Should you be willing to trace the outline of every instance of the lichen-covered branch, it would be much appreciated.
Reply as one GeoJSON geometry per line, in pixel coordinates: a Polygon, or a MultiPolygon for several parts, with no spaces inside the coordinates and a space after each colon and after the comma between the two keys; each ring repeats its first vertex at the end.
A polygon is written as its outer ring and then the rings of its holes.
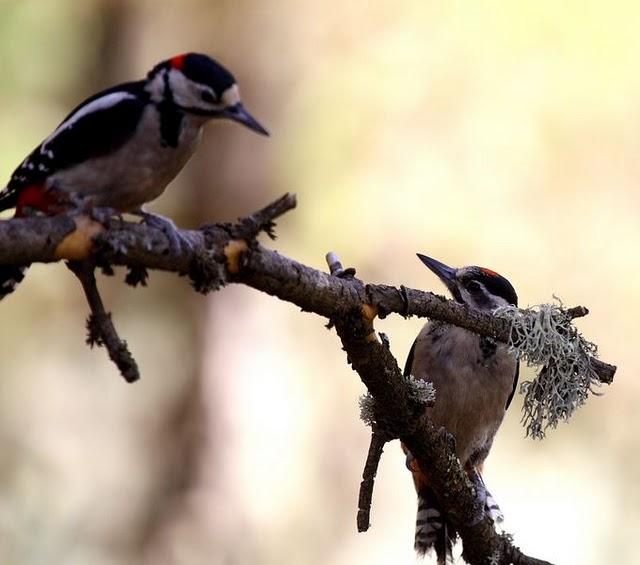
{"type": "MultiPolygon", "coordinates": [[[[473,564],[488,563],[533,565],[545,563],[523,555],[508,538],[497,534],[490,519],[484,517],[472,487],[451,449],[450,437],[420,417],[425,406],[413,397],[388,346],[378,340],[373,327],[373,319],[395,313],[404,316],[420,316],[451,323],[496,340],[513,345],[518,336],[513,333],[510,321],[471,309],[428,292],[407,288],[365,283],[355,278],[350,270],[343,270],[344,276],[334,276],[301,264],[258,244],[255,237],[263,230],[273,237],[273,220],[295,206],[295,197],[286,195],[264,209],[233,224],[205,226],[198,230],[184,231],[183,235],[192,243],[191,248],[173,249],[163,231],[146,225],[115,221],[107,228],[85,216],[60,216],[52,218],[22,218],[0,222],[0,264],[20,265],[61,260],[96,262],[101,265],[121,265],[130,268],[127,280],[132,283],[143,281],[147,269],[165,270],[188,276],[197,292],[214,291],[229,283],[245,284],[327,318],[334,325],[351,363],[375,400],[375,425],[389,437],[398,437],[405,443],[430,478],[430,484],[439,497],[443,508],[461,536],[466,560],[473,564]]],[[[588,361],[600,382],[611,383],[617,368],[589,357],[588,361]]],[[[573,310],[571,316],[585,315],[584,310],[573,310]]]]}
{"type": "Polygon", "coordinates": [[[398,437],[416,458],[422,470],[429,476],[430,486],[439,496],[439,500],[447,516],[455,526],[463,541],[463,557],[468,563],[479,565],[489,563],[508,564],[516,561],[524,565],[532,565],[546,563],[523,555],[507,538],[496,533],[491,519],[485,515],[472,486],[455,455],[450,435],[442,430],[438,430],[427,420],[420,417],[425,407],[411,398],[409,388],[403,385],[404,379],[398,364],[388,348],[378,341],[372,331],[371,320],[362,315],[362,311],[354,311],[351,316],[335,320],[335,326],[351,365],[363,381],[375,400],[376,414],[375,425],[393,437],[398,437]]]}
{"type": "MultiPolygon", "coordinates": [[[[184,235],[193,243],[192,249],[173,250],[162,230],[137,223],[115,222],[108,230],[85,217],[21,218],[0,222],[0,263],[21,265],[37,262],[51,262],[63,259],[80,260],[88,258],[97,253],[101,259],[116,265],[169,271],[189,275],[196,288],[204,292],[216,289],[229,282],[242,283],[297,305],[302,309],[329,318],[342,315],[363,304],[371,308],[371,314],[382,318],[392,313],[429,318],[450,323],[505,343],[510,342],[511,330],[509,321],[467,307],[429,292],[380,284],[367,284],[355,278],[339,278],[299,263],[262,246],[254,240],[260,230],[271,231],[273,220],[295,206],[295,197],[286,195],[264,209],[233,224],[203,226],[200,230],[183,230],[184,235]]],[[[593,357],[590,362],[601,383],[612,383],[616,368],[593,357]]]]}

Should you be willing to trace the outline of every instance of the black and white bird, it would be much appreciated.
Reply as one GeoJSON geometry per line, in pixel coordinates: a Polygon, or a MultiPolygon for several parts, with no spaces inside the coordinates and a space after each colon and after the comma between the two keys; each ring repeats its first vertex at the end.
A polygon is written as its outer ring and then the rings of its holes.
{"type": "MultiPolygon", "coordinates": [[[[110,208],[119,213],[128,212],[142,216],[145,222],[163,227],[174,243],[181,243],[171,221],[143,210],[142,206],[160,196],[168,184],[181,170],[196,150],[204,125],[212,119],[230,119],[262,135],[268,135],[267,131],[245,110],[235,78],[227,69],[206,55],[188,52],[156,64],[144,80],[121,84],[98,93],[78,105],[46,139],[18,166],[7,185],[0,193],[0,210],[14,208],[17,217],[33,213],[52,215],[68,210],[73,202],[84,201],[95,207],[110,208]]],[[[9,294],[24,276],[25,267],[0,267],[0,299],[9,294]]]]}
{"type": "MultiPolygon", "coordinates": [[[[454,437],[457,457],[484,500],[486,512],[496,521],[502,521],[502,513],[484,486],[481,476],[484,462],[490,450],[496,433],[515,392],[518,376],[519,362],[506,346],[453,325],[439,322],[429,322],[421,330],[410,351],[403,373],[433,383],[436,393],[434,405],[426,410],[426,415],[437,428],[443,427],[454,437]]],[[[419,258],[444,284],[457,302],[476,309],[490,312],[501,306],[512,305],[517,306],[517,295],[510,281],[491,270],[475,266],[452,268],[432,258],[419,254],[419,258]]],[[[415,549],[421,555],[434,548],[439,564],[445,564],[450,556],[457,534],[445,516],[436,497],[429,487],[429,480],[405,447],[407,465],[412,472],[418,498],[418,508],[415,537],[415,549]]]]}

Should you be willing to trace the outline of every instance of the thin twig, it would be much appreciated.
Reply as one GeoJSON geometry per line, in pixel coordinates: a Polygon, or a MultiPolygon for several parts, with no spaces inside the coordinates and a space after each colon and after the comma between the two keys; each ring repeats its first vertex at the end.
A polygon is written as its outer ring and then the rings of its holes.
{"type": "Polygon", "coordinates": [[[120,339],[113,324],[110,313],[106,312],[98,290],[94,272],[96,266],[88,261],[77,262],[69,261],[66,265],[76,276],[81,283],[91,312],[87,320],[87,328],[88,332],[87,341],[89,345],[105,346],[111,359],[115,363],[124,379],[129,383],[137,381],[140,377],[137,365],[129,350],[125,341],[120,339]]]}
{"type": "Polygon", "coordinates": [[[383,453],[384,446],[389,440],[388,436],[374,426],[372,430],[370,444],[362,476],[362,480],[360,486],[358,501],[357,524],[358,532],[366,532],[370,526],[370,516],[374,484],[380,459],[383,453]]]}
{"type": "MultiPolygon", "coordinates": [[[[383,451],[385,445],[392,437],[385,433],[376,424],[372,424],[371,439],[361,481],[358,500],[357,523],[358,532],[366,532],[370,526],[370,516],[373,492],[374,485],[378,467],[383,451]]],[[[331,276],[344,277],[347,271],[343,267],[339,257],[335,252],[329,251],[325,257],[331,276]]],[[[356,270],[349,269],[354,275],[356,270]]]]}
{"type": "Polygon", "coordinates": [[[342,264],[338,255],[335,252],[331,251],[326,254],[325,259],[327,264],[329,268],[330,273],[332,276],[336,276],[340,273],[344,271],[342,264]]]}
{"type": "Polygon", "coordinates": [[[295,195],[287,193],[281,197],[266,206],[260,210],[250,215],[243,218],[239,218],[237,222],[233,224],[225,226],[232,238],[237,239],[251,240],[256,238],[259,233],[263,231],[272,239],[277,239],[274,231],[275,225],[274,220],[292,209],[296,207],[297,203],[295,195]]]}
{"type": "Polygon", "coordinates": [[[329,268],[331,275],[336,277],[345,279],[354,277],[356,273],[355,268],[350,267],[345,269],[342,264],[338,255],[335,252],[331,251],[326,254],[325,259],[329,268]]]}
{"type": "Polygon", "coordinates": [[[571,320],[582,317],[586,316],[590,313],[587,307],[581,306],[575,306],[566,310],[568,316],[571,320]]]}

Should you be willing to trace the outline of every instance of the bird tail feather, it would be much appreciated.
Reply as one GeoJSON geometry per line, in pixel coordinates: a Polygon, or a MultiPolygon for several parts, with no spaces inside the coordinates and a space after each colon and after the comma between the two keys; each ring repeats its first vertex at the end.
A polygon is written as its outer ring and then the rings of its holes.
{"type": "Polygon", "coordinates": [[[418,494],[418,510],[417,514],[414,549],[421,556],[431,550],[435,550],[438,565],[445,565],[452,557],[452,551],[457,535],[455,529],[446,519],[433,492],[427,487],[422,487],[418,494]]]}
{"type": "Polygon", "coordinates": [[[485,511],[491,518],[495,524],[501,524],[504,520],[504,515],[498,504],[489,491],[486,491],[485,511]]]}

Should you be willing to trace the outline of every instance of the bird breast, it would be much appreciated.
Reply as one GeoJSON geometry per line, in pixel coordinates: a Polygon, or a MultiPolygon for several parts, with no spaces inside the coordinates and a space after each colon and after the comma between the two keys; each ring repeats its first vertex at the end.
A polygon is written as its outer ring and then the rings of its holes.
{"type": "Polygon", "coordinates": [[[486,348],[482,348],[479,336],[461,328],[442,324],[428,323],[417,337],[412,368],[412,376],[434,383],[436,394],[434,406],[427,410],[427,415],[437,427],[443,427],[456,438],[457,455],[463,465],[473,458],[484,459],[495,434],[504,416],[506,403],[512,391],[517,361],[504,345],[498,344],[496,348],[488,353],[486,348]]]}
{"type": "Polygon", "coordinates": [[[194,152],[201,137],[202,121],[185,116],[182,123],[179,140],[176,147],[167,146],[162,140],[159,113],[155,106],[147,105],[134,135],[119,148],[107,155],[91,159],[63,170],[51,176],[48,183],[50,186],[92,197],[96,206],[109,206],[124,211],[132,210],[158,197],[181,170],[194,152]]]}

